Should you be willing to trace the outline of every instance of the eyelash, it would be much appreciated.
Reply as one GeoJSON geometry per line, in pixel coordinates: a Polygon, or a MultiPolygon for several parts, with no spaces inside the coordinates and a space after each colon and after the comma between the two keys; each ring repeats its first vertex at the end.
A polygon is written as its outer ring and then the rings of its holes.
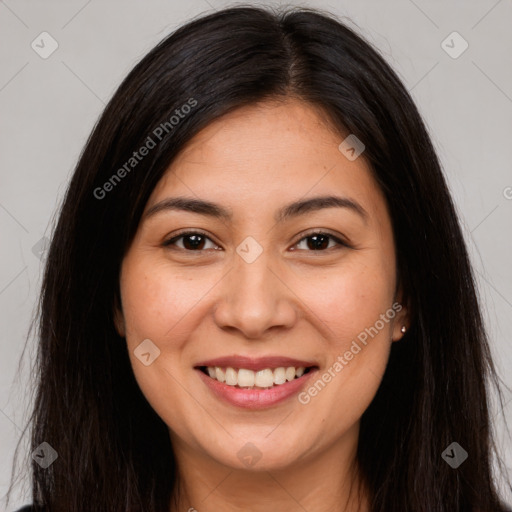
{"type": "MultiPolygon", "coordinates": [[[[181,248],[172,247],[176,241],[190,235],[201,235],[216,245],[214,241],[205,233],[199,230],[187,231],[180,232],[162,243],[163,247],[170,248],[173,250],[179,250],[191,253],[192,252],[202,253],[206,251],[206,249],[198,250],[197,251],[181,248]]],[[[326,249],[314,250],[306,250],[306,252],[326,252],[333,249],[350,248],[350,245],[339,238],[327,232],[321,231],[311,231],[302,236],[294,245],[295,246],[307,239],[317,235],[325,236],[337,243],[337,247],[331,247],[326,249]]]]}

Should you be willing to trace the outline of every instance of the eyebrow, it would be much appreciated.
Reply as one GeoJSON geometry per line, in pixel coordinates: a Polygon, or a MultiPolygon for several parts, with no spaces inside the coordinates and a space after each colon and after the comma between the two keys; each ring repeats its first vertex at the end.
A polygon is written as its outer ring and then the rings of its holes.
{"type": "MultiPolygon", "coordinates": [[[[281,208],[276,214],[274,218],[277,223],[311,212],[329,208],[346,208],[358,214],[366,224],[369,216],[366,210],[356,201],[350,198],[330,195],[328,196],[321,196],[300,200],[289,204],[281,208]]],[[[205,200],[180,196],[181,197],[170,197],[163,200],[150,207],[144,215],[145,219],[155,215],[158,213],[171,210],[178,211],[185,211],[214,218],[225,221],[231,221],[233,216],[231,211],[218,204],[205,200]]]]}

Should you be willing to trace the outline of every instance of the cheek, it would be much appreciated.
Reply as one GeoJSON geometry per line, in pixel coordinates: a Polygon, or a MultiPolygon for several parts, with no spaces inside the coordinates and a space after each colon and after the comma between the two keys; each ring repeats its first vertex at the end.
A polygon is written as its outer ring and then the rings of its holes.
{"type": "Polygon", "coordinates": [[[168,264],[154,261],[144,262],[141,258],[140,262],[127,261],[123,269],[121,283],[123,309],[127,333],[127,341],[131,344],[146,338],[158,340],[162,344],[171,339],[178,345],[185,328],[190,329],[189,322],[195,317],[190,313],[201,308],[200,299],[206,295],[211,287],[211,277],[200,278],[196,275],[182,275],[174,269],[171,271],[168,264]]]}
{"type": "Polygon", "coordinates": [[[320,370],[318,377],[301,397],[301,403],[314,409],[325,424],[326,432],[338,432],[348,427],[359,419],[374,397],[387,364],[391,344],[392,322],[396,313],[393,308],[394,276],[393,269],[388,268],[385,260],[376,259],[370,264],[370,259],[364,263],[355,261],[338,272],[331,273],[328,278],[318,281],[322,286],[309,287],[307,302],[325,336],[326,342],[322,349],[328,352],[327,367],[320,370]]]}
{"type": "Polygon", "coordinates": [[[121,292],[126,331],[126,339],[129,355],[135,378],[144,396],[159,416],[175,430],[186,438],[187,432],[186,424],[198,415],[198,411],[193,400],[183,400],[183,386],[190,377],[187,373],[188,366],[183,362],[190,360],[187,342],[190,332],[194,329],[199,315],[203,314],[201,298],[205,296],[212,286],[205,274],[202,278],[181,275],[176,269],[171,269],[168,263],[142,257],[140,256],[125,260],[121,276],[121,292]],[[139,347],[145,339],[150,339],[160,351],[155,358],[152,346],[148,344],[152,362],[146,366],[138,356],[141,352],[139,347]]]}
{"type": "MultiPolygon", "coordinates": [[[[367,258],[366,261],[359,260],[354,260],[334,271],[298,280],[295,284],[301,289],[298,294],[317,318],[317,324],[323,327],[322,331],[330,343],[330,350],[339,352],[345,349],[358,335],[374,325],[379,319],[392,305],[395,282],[393,269],[388,267],[385,260],[367,258]]],[[[391,336],[391,321],[387,321],[384,326],[379,322],[377,327],[384,337],[391,336]]]]}

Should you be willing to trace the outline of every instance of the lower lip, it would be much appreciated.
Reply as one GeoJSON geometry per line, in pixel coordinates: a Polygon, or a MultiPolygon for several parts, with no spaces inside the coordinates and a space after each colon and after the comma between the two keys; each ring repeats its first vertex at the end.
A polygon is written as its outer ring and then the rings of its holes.
{"type": "Polygon", "coordinates": [[[232,386],[220,382],[208,376],[200,370],[196,369],[204,383],[219,397],[231,404],[239,407],[251,409],[261,409],[275,405],[297,394],[306,384],[312,375],[316,374],[317,370],[316,367],[300,377],[269,389],[245,389],[232,386]]]}

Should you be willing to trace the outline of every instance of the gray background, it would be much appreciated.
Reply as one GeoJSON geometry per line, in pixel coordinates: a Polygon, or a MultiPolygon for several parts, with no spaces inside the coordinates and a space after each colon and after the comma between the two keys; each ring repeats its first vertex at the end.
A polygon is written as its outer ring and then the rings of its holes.
{"type": "MultiPolygon", "coordinates": [[[[217,0],[192,0],[186,4],[175,1],[57,1],[34,2],[9,0],[0,2],[0,106],[1,110],[0,127],[0,327],[0,510],[4,509],[15,445],[25,425],[30,398],[27,380],[34,345],[31,339],[18,380],[15,376],[41,280],[42,261],[33,248],[50,233],[50,223],[84,143],[104,105],[129,70],[157,42],[189,18],[204,12],[211,12],[234,3],[217,0]],[[59,43],[56,51],[45,60],[30,46],[33,41],[48,50],[51,44],[45,30],[59,43]]],[[[286,4],[322,7],[354,21],[360,33],[377,46],[404,81],[420,108],[438,151],[461,217],[475,268],[494,355],[501,377],[511,387],[512,349],[509,342],[512,325],[512,272],[510,263],[512,251],[512,0],[441,1],[413,0],[376,1],[334,0],[286,4]],[[446,50],[456,55],[463,47],[463,41],[449,35],[456,30],[470,46],[455,59],[446,50]]],[[[495,423],[502,454],[512,481],[512,441],[506,434],[503,419],[495,410],[495,423]]],[[[27,482],[17,488],[10,510],[31,501],[27,482]]],[[[505,417],[512,420],[512,394],[505,389],[505,417]]]]}

